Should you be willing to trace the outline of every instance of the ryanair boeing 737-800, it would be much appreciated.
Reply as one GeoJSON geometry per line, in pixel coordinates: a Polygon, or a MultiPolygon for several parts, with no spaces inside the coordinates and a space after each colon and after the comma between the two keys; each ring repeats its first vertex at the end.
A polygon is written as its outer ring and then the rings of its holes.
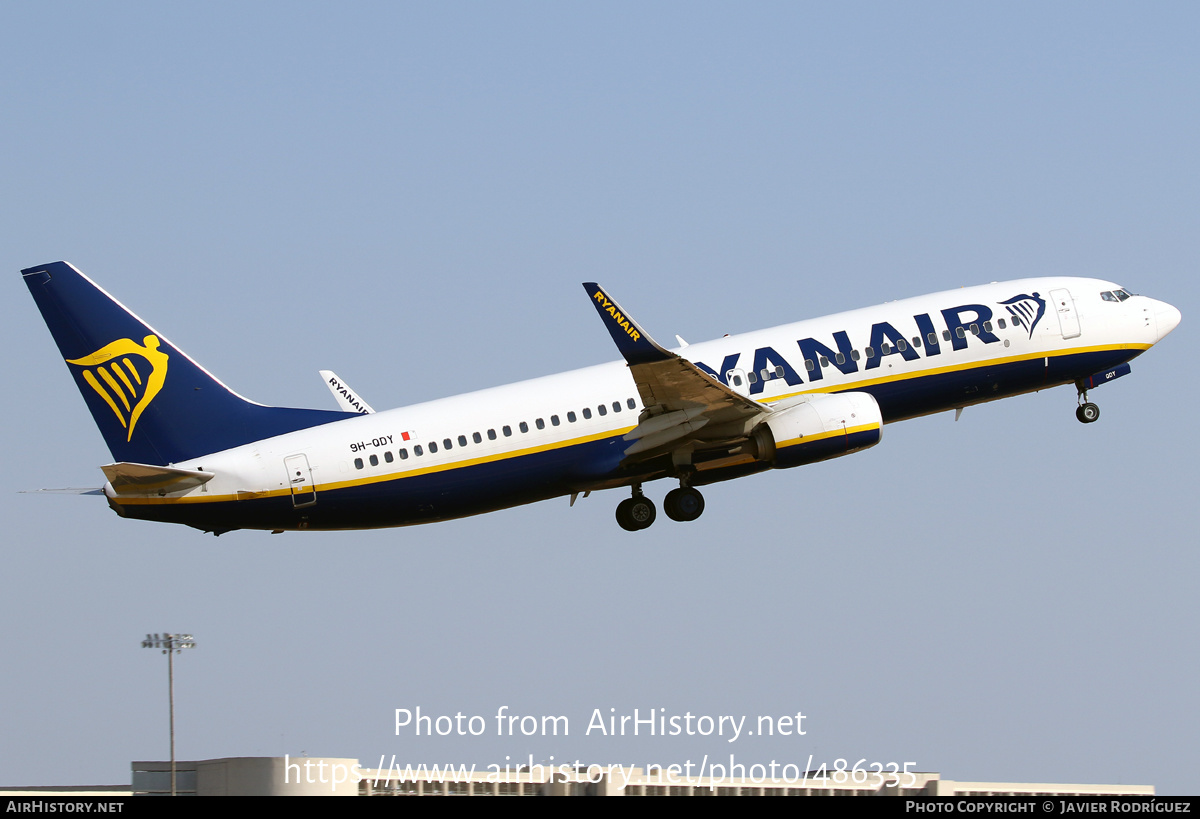
{"type": "Polygon", "coordinates": [[[60,261],[21,272],[116,462],[105,466],[104,496],[121,517],[180,523],[217,534],[236,529],[317,530],[389,527],[451,519],[562,496],[626,486],[631,494],[616,507],[617,522],[631,532],[652,525],[657,511],[642,486],[663,477],[679,482],[663,499],[664,512],[674,521],[695,521],[705,508],[697,487],[774,468],[788,468],[846,455],[878,444],[884,424],[1057,386],[1075,385],[1078,420],[1090,424],[1100,416],[1087,391],[1130,372],[1129,362],[1170,333],[1181,320],[1177,308],[1109,282],[1083,278],[1026,279],[943,292],[690,345],[671,351],[660,346],[596,283],[583,287],[625,360],[377,413],[331,372],[322,372],[342,411],[261,406],[236,394],[72,266],[60,261]]]}

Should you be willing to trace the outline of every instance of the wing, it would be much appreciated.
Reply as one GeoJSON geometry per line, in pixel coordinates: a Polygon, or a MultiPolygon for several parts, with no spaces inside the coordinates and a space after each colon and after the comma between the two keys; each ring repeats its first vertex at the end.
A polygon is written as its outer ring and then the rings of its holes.
{"type": "Polygon", "coordinates": [[[743,440],[756,421],[771,411],[768,407],[736,392],[699,369],[695,365],[660,346],[596,283],[584,283],[584,287],[630,369],[644,406],[637,427],[623,437],[633,443],[625,451],[625,462],[640,461],[678,450],[716,447],[743,440]]]}

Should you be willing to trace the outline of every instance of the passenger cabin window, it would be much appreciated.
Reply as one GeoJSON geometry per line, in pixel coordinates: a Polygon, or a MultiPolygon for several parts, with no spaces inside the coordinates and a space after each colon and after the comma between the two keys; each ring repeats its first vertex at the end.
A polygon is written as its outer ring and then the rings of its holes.
{"type": "Polygon", "coordinates": [[[851,351],[851,359],[855,361],[859,361],[861,357],[859,351],[855,349],[851,351]]]}
{"type": "Polygon", "coordinates": [[[747,374],[747,381],[749,384],[753,384],[757,383],[757,375],[752,371],[747,374]]]}
{"type": "Polygon", "coordinates": [[[429,451],[432,455],[438,451],[437,442],[429,442],[428,445],[429,451]]]}
{"type": "Polygon", "coordinates": [[[487,436],[489,440],[493,441],[497,439],[497,435],[495,429],[490,427],[487,431],[487,436]]]}
{"type": "Polygon", "coordinates": [[[474,432],[472,435],[472,439],[474,443],[479,444],[482,440],[482,435],[478,432],[474,432]]]}
{"type": "Polygon", "coordinates": [[[379,462],[378,455],[373,454],[369,456],[369,461],[371,466],[378,466],[379,462]]]}
{"type": "MultiPolygon", "coordinates": [[[[943,340],[947,341],[951,341],[951,335],[949,330],[945,330],[943,333],[943,340]]],[[[959,328],[960,336],[961,338],[961,328],[959,328]]]]}
{"type": "Polygon", "coordinates": [[[607,408],[602,404],[597,406],[597,410],[600,416],[605,416],[607,413],[607,408]]]}
{"type": "Polygon", "coordinates": [[[881,354],[886,355],[890,354],[891,348],[889,344],[885,342],[881,344],[881,354]]]}
{"type": "Polygon", "coordinates": [[[512,433],[511,427],[507,425],[502,427],[503,436],[507,437],[511,437],[512,433]]]}
{"type": "Polygon", "coordinates": [[[419,457],[424,455],[423,448],[419,445],[414,445],[414,454],[419,457]]]}
{"type": "Polygon", "coordinates": [[[590,408],[583,408],[582,412],[584,419],[591,419],[592,413],[590,408]]]}
{"type": "Polygon", "coordinates": [[[400,459],[403,460],[407,459],[409,456],[408,452],[406,448],[401,448],[398,452],[400,459]]]}
{"type": "Polygon", "coordinates": [[[457,440],[460,447],[467,445],[467,439],[465,435],[459,435],[457,440]]]}
{"type": "Polygon", "coordinates": [[[537,429],[542,430],[545,428],[545,421],[541,418],[536,418],[535,423],[537,429]]]}
{"type": "Polygon", "coordinates": [[[612,404],[613,412],[618,413],[622,411],[621,405],[619,401],[614,401],[612,404]]]}
{"type": "Polygon", "coordinates": [[[825,368],[829,366],[829,359],[825,356],[821,356],[819,359],[821,367],[825,368]]]}
{"type": "Polygon", "coordinates": [[[569,411],[567,414],[567,419],[569,423],[576,423],[577,417],[574,411],[569,411]]]}
{"type": "Polygon", "coordinates": [[[1006,328],[1006,320],[1002,318],[998,320],[998,328],[1002,330],[1006,328]]]}
{"type": "Polygon", "coordinates": [[[628,398],[626,402],[628,409],[632,410],[636,408],[636,404],[634,398],[628,398]]]}
{"type": "Polygon", "coordinates": [[[914,348],[920,348],[922,345],[921,336],[916,336],[912,338],[912,344],[914,348]]]}
{"type": "Polygon", "coordinates": [[[960,326],[961,327],[956,328],[956,333],[957,337],[961,339],[965,338],[965,333],[964,329],[960,326]]]}
{"type": "Polygon", "coordinates": [[[554,426],[560,426],[560,421],[559,416],[555,415],[551,415],[551,424],[554,426]]]}
{"type": "Polygon", "coordinates": [[[384,454],[384,458],[385,462],[390,463],[394,462],[394,457],[391,451],[386,451],[384,454]]]}
{"type": "Polygon", "coordinates": [[[450,438],[446,438],[443,442],[444,449],[448,451],[452,449],[452,442],[450,438]]]}
{"type": "Polygon", "coordinates": [[[362,458],[355,458],[354,462],[356,469],[364,469],[364,462],[362,458]]]}

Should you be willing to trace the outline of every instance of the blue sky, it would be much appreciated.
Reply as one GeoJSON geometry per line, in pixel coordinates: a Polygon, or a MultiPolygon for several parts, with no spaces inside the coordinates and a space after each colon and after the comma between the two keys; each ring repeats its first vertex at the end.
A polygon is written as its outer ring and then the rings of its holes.
{"type": "Polygon", "coordinates": [[[0,766],[3,785],[128,782],[128,761],[167,757],[164,661],[138,645],[146,631],[193,631],[200,646],[177,664],[178,747],[181,758],[297,754],[490,764],[506,757],[648,764],[735,752],[740,762],[909,761],[953,779],[1155,784],[1161,793],[1197,792],[1197,612],[1195,387],[1185,360],[1197,304],[1200,73],[1194,4],[602,4],[236,4],[41,3],[0,8],[1,231],[11,286],[1,309],[9,378],[2,491],[7,587],[0,601],[0,766]],[[1078,425],[1069,388],[887,427],[882,445],[852,458],[711,487],[704,519],[627,536],[612,519],[617,493],[598,493],[568,509],[566,499],[435,526],[362,533],[204,536],[192,530],[121,520],[94,498],[18,495],[20,489],[98,484],[109,457],[17,273],[23,266],[68,259],[239,392],[265,403],[333,408],[316,370],[333,367],[378,410],[606,361],[616,352],[577,283],[598,280],[655,336],[695,341],[941,289],[1041,274],[1095,275],[1179,306],[1184,323],[1124,379],[1095,393],[1102,421],[1078,425]],[[806,713],[806,736],[739,739],[583,736],[593,708],[746,715],[806,713]],[[393,709],[422,707],[424,713],[569,715],[566,738],[395,736],[393,709]]]}

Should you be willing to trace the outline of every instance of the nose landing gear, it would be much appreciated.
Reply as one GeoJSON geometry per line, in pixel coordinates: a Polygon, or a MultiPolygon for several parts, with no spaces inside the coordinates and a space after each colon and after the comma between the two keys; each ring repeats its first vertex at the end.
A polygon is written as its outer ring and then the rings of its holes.
{"type": "Polygon", "coordinates": [[[1076,412],[1076,416],[1079,421],[1086,424],[1092,423],[1099,419],[1100,413],[1099,407],[1096,404],[1088,402],[1087,389],[1083,386],[1081,382],[1076,382],[1077,390],[1078,394],[1077,399],[1081,402],[1077,408],[1076,412]]]}

